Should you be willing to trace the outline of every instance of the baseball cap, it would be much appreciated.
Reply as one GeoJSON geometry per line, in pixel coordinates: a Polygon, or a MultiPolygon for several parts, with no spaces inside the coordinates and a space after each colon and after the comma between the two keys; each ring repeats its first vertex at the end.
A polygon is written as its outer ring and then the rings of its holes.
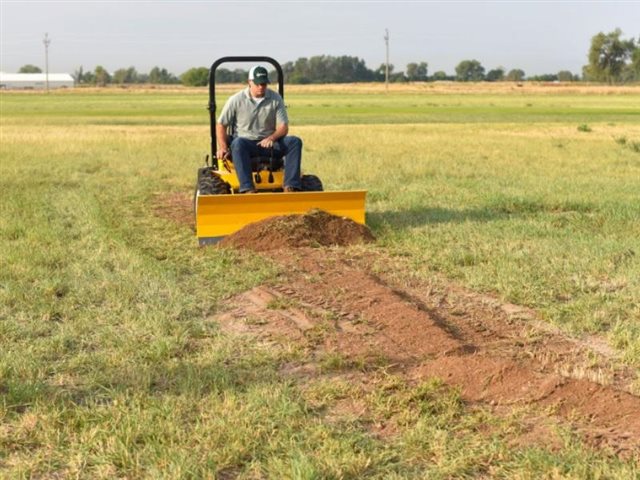
{"type": "Polygon", "coordinates": [[[257,84],[267,84],[271,82],[269,82],[268,73],[265,67],[259,66],[254,66],[249,72],[248,79],[253,82],[257,84]]]}

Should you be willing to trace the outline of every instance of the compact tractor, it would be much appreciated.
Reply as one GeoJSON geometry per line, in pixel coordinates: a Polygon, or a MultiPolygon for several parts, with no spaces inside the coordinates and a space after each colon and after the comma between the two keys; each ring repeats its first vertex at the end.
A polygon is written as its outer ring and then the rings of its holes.
{"type": "Polygon", "coordinates": [[[361,224],[365,223],[365,199],[366,191],[324,191],[321,180],[316,175],[302,174],[302,192],[283,192],[284,163],[286,159],[275,149],[271,149],[270,155],[252,158],[252,172],[257,194],[239,194],[239,183],[231,157],[217,159],[215,81],[216,69],[224,62],[256,62],[267,63],[274,67],[277,73],[279,94],[284,98],[284,82],[282,69],[279,63],[270,57],[258,56],[236,56],[220,58],[212,64],[209,73],[209,100],[211,147],[211,163],[205,158],[206,165],[198,170],[194,201],[197,237],[200,245],[215,243],[225,236],[235,232],[248,224],[270,217],[291,214],[303,214],[312,209],[320,209],[335,215],[349,218],[361,224]]]}

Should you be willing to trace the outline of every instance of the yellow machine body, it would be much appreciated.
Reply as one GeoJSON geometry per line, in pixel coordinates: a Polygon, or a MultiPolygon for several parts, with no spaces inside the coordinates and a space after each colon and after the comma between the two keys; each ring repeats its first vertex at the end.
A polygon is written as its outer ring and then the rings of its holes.
{"type": "MultiPolygon", "coordinates": [[[[284,180],[284,170],[276,170],[270,174],[266,169],[260,172],[253,172],[254,182],[255,188],[260,191],[268,191],[279,190],[282,188],[284,180]]],[[[232,164],[226,161],[224,163],[224,168],[217,172],[220,178],[224,181],[229,184],[230,188],[233,192],[238,192],[240,187],[239,181],[232,164]]]]}
{"type": "Polygon", "coordinates": [[[199,244],[204,245],[214,243],[250,224],[270,217],[291,214],[303,214],[313,209],[320,209],[335,215],[349,218],[360,224],[365,224],[365,201],[366,191],[319,191],[317,192],[284,192],[245,194],[211,195],[197,195],[196,200],[196,228],[199,244]]]}

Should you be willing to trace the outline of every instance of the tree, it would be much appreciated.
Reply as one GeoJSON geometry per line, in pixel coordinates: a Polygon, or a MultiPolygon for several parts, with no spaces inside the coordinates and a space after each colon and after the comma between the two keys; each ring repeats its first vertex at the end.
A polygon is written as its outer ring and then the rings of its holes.
{"type": "Polygon", "coordinates": [[[113,83],[122,84],[130,84],[137,83],[138,79],[138,73],[136,69],[132,66],[126,69],[122,68],[117,70],[113,73],[112,80],[113,83]]]}
{"type": "Polygon", "coordinates": [[[449,80],[449,78],[445,71],[437,71],[433,74],[432,79],[434,81],[444,81],[449,80]]]}
{"type": "Polygon", "coordinates": [[[82,83],[89,85],[97,83],[96,82],[96,80],[94,72],[88,71],[83,73],[82,79],[82,83]]]}
{"type": "Polygon", "coordinates": [[[482,81],[485,76],[485,70],[478,60],[465,60],[460,62],[456,68],[456,80],[467,82],[468,81],[482,81]]]}
{"type": "Polygon", "coordinates": [[[311,83],[311,78],[309,75],[309,63],[307,58],[302,57],[293,62],[289,62],[282,66],[285,79],[288,83],[299,84],[307,84],[311,83]]]}
{"type": "Polygon", "coordinates": [[[180,81],[176,76],[168,72],[166,68],[161,68],[156,66],[149,72],[148,79],[149,83],[156,84],[170,84],[179,83],[180,81]]]}
{"type": "Polygon", "coordinates": [[[295,83],[341,83],[365,81],[371,81],[374,76],[373,72],[367,69],[364,61],[357,57],[343,56],[337,57],[322,55],[309,58],[300,58],[293,64],[289,63],[284,66],[283,71],[288,82],[295,83]]]}
{"type": "Polygon", "coordinates": [[[208,86],[208,81],[209,69],[205,67],[195,67],[188,70],[181,75],[180,79],[183,85],[190,86],[208,86]]]}
{"type": "Polygon", "coordinates": [[[359,57],[342,56],[341,57],[333,58],[332,61],[336,65],[335,82],[351,82],[371,81],[373,78],[373,73],[366,66],[365,61],[358,58],[359,57]]]}
{"type": "Polygon", "coordinates": [[[493,69],[488,72],[485,77],[486,81],[491,82],[500,81],[504,80],[505,72],[504,68],[500,67],[496,68],[498,69],[493,69]]]}
{"type": "Polygon", "coordinates": [[[126,71],[126,69],[122,68],[115,71],[114,72],[112,78],[112,82],[116,84],[121,84],[125,83],[126,71]]]}
{"type": "Polygon", "coordinates": [[[389,81],[393,83],[400,83],[408,81],[405,75],[404,72],[397,72],[389,75],[389,81]]]}
{"type": "Polygon", "coordinates": [[[563,71],[558,72],[557,77],[558,81],[563,82],[570,82],[574,81],[574,76],[571,72],[566,70],[561,70],[563,71]]]}
{"type": "Polygon", "coordinates": [[[72,75],[76,84],[80,84],[83,82],[84,78],[83,66],[82,65],[77,69],[76,69],[73,75],[72,75]]]}
{"type": "Polygon", "coordinates": [[[416,81],[417,77],[417,72],[418,64],[416,63],[411,63],[407,64],[406,72],[406,76],[408,81],[416,81]]]}
{"type": "Polygon", "coordinates": [[[524,80],[525,76],[525,72],[521,69],[512,69],[507,73],[506,80],[509,81],[515,81],[519,82],[524,80]]]}
{"type": "Polygon", "coordinates": [[[631,55],[635,47],[633,39],[629,40],[621,40],[622,31],[618,28],[612,32],[605,34],[601,32],[592,37],[590,49],[588,55],[589,63],[583,69],[585,76],[588,80],[606,82],[610,84],[621,81],[622,74],[626,65],[626,61],[631,55]]]}
{"type": "Polygon", "coordinates": [[[376,80],[376,73],[367,68],[365,62],[357,57],[345,56],[336,57],[324,55],[307,58],[303,57],[298,59],[294,62],[287,62],[282,67],[285,80],[288,83],[304,84],[315,83],[334,83],[367,82],[376,80]]]}
{"type": "Polygon", "coordinates": [[[232,71],[228,69],[222,68],[218,68],[215,73],[216,77],[216,83],[243,83],[247,81],[248,76],[248,72],[242,69],[236,69],[232,71]]]}
{"type": "Polygon", "coordinates": [[[102,87],[106,86],[111,81],[111,77],[104,67],[97,65],[94,71],[95,80],[95,84],[102,87]]]}
{"type": "Polygon", "coordinates": [[[425,61],[420,63],[408,63],[406,70],[406,77],[408,81],[427,81],[428,65],[425,61]]]}
{"type": "Polygon", "coordinates": [[[623,81],[640,81],[640,37],[637,43],[633,48],[631,55],[631,62],[625,66],[623,73],[623,81]]]}
{"type": "Polygon", "coordinates": [[[526,79],[530,81],[547,82],[554,82],[558,81],[558,75],[556,74],[540,74],[538,75],[530,76],[526,79]]]}
{"type": "Polygon", "coordinates": [[[42,73],[42,71],[39,67],[29,64],[23,66],[19,69],[18,73],[42,73]]]}

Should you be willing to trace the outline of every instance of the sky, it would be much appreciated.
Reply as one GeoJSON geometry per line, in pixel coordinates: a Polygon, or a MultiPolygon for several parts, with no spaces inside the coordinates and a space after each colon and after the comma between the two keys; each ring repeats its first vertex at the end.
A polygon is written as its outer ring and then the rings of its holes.
{"type": "Polygon", "coordinates": [[[209,66],[222,56],[261,55],[273,57],[281,63],[318,55],[353,56],[364,60],[368,68],[376,69],[386,61],[385,31],[389,33],[389,60],[395,71],[403,71],[410,62],[427,62],[429,74],[441,70],[454,75],[456,65],[463,60],[478,60],[487,70],[521,68],[528,76],[568,70],[579,74],[586,63],[591,37],[601,31],[606,33],[620,27],[624,38],[638,38],[640,34],[640,1],[413,1],[252,1],[176,0],[126,1],[109,0],[59,1],[0,0],[0,71],[15,72],[24,64],[33,64],[45,70],[45,32],[50,40],[48,51],[50,73],[73,73],[81,66],[87,71],[101,65],[109,71],[134,66],[139,73],[147,73],[156,65],[178,75],[193,67],[209,66]]]}

